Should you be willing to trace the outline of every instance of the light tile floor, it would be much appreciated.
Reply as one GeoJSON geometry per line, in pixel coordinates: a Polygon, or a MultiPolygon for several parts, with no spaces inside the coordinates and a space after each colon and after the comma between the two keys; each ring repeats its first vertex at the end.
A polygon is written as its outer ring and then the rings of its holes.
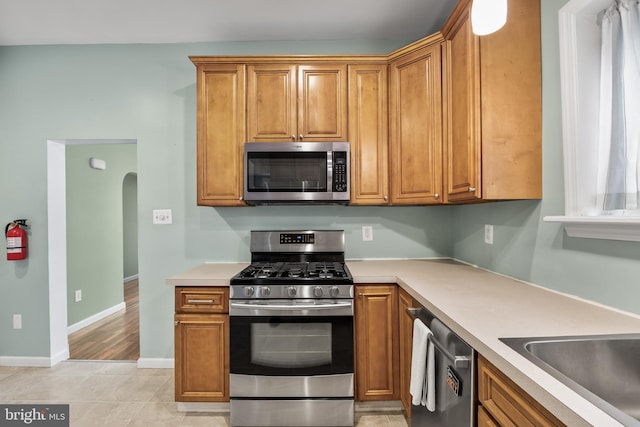
{"type": "MultiPolygon", "coordinates": [[[[229,416],[210,414],[199,414],[178,412],[174,397],[174,378],[172,369],[138,369],[135,362],[103,362],[65,361],[51,368],[0,367],[0,403],[6,404],[19,403],[43,404],[50,403],[70,404],[70,426],[75,427],[94,427],[98,426],[121,427],[151,426],[156,427],[197,427],[201,426],[218,427],[229,427],[229,416]]],[[[407,426],[403,415],[381,415],[359,414],[356,417],[358,427],[403,427],[407,426]]]]}

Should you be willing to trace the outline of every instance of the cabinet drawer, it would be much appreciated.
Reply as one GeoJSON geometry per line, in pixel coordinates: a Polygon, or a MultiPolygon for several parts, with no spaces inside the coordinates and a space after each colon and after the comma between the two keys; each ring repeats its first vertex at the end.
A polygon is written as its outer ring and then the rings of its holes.
{"type": "Polygon", "coordinates": [[[478,400],[483,407],[500,426],[536,427],[549,426],[565,426],[563,424],[500,371],[479,355],[478,360],[478,400]]]}
{"type": "Polygon", "coordinates": [[[175,309],[176,313],[228,313],[229,288],[224,287],[177,287],[175,291],[175,309]]]}
{"type": "Polygon", "coordinates": [[[481,406],[479,406],[478,409],[478,414],[477,426],[480,427],[499,427],[493,420],[486,410],[481,406]]]}

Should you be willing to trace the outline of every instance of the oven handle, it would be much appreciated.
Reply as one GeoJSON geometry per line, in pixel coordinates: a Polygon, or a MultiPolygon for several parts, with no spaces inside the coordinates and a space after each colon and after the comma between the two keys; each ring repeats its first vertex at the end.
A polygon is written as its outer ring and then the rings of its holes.
{"type": "Polygon", "coordinates": [[[297,311],[303,309],[307,310],[310,309],[334,309],[338,308],[353,307],[351,302],[327,304],[310,304],[292,305],[270,304],[254,304],[248,303],[230,302],[230,308],[247,308],[265,310],[284,310],[297,311]]]}

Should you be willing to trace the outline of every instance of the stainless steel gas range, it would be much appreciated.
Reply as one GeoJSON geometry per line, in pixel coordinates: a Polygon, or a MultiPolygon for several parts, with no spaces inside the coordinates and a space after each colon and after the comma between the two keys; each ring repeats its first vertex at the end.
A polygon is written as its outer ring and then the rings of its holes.
{"type": "Polygon", "coordinates": [[[230,364],[231,426],[353,426],[354,418],[353,279],[344,262],[345,238],[343,231],[251,231],[251,265],[231,279],[230,310],[230,364]]]}

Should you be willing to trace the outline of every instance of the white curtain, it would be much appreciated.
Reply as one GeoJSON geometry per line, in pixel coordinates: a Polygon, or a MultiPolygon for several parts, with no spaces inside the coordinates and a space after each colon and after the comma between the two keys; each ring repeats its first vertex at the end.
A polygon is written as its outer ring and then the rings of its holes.
{"type": "Polygon", "coordinates": [[[623,215],[628,214],[635,215],[639,214],[640,168],[640,16],[639,0],[618,0],[603,13],[602,23],[599,148],[597,203],[604,214],[623,215]]]}

